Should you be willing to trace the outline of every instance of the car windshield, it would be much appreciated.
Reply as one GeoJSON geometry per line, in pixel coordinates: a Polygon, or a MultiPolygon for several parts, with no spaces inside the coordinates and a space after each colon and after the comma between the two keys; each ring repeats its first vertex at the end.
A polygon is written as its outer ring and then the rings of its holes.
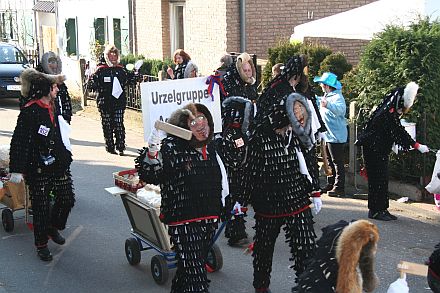
{"type": "Polygon", "coordinates": [[[0,45],[0,64],[25,64],[29,62],[27,60],[23,53],[16,48],[12,46],[4,46],[0,45]]]}

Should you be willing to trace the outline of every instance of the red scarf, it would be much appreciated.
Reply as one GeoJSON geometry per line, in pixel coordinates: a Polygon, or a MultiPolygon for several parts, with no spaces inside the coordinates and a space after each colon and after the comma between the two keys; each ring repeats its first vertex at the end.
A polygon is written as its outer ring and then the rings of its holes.
{"type": "Polygon", "coordinates": [[[56,127],[56,122],[55,124],[54,117],[53,108],[51,104],[46,104],[40,99],[36,100],[33,100],[29,102],[24,106],[27,107],[28,107],[32,105],[32,104],[36,104],[42,108],[48,110],[52,124],[56,127]]]}

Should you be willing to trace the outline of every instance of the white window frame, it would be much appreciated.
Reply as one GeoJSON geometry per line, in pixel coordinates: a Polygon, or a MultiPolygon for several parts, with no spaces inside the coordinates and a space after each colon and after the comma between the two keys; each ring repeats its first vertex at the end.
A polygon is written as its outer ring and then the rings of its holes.
{"type": "Polygon", "coordinates": [[[170,12],[170,47],[171,53],[170,51],[171,56],[172,56],[175,50],[178,49],[179,30],[177,26],[178,26],[177,17],[177,8],[182,6],[183,10],[183,17],[184,23],[186,18],[185,2],[174,2],[169,4],[170,12]]]}

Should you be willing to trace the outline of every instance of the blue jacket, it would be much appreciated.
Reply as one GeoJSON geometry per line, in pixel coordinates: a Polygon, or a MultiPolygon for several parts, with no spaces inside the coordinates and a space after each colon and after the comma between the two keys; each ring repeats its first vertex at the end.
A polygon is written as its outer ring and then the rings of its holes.
{"type": "MultiPolygon", "coordinates": [[[[348,134],[347,131],[347,124],[345,116],[346,112],[346,105],[345,100],[340,90],[336,90],[331,92],[324,95],[327,101],[327,107],[320,107],[320,112],[324,122],[327,128],[327,132],[323,134],[326,142],[333,143],[346,143],[348,134]]],[[[319,103],[322,98],[318,100],[319,103]]]]}

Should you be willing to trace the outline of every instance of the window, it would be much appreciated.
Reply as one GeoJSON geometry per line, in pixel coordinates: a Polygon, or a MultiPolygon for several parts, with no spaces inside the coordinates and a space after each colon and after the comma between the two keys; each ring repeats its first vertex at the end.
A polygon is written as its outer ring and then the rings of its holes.
{"type": "Polygon", "coordinates": [[[170,3],[170,12],[171,42],[171,55],[178,48],[184,49],[184,29],[185,7],[184,2],[178,2],[174,3],[170,3]]]}
{"type": "Polygon", "coordinates": [[[69,56],[72,55],[77,55],[77,42],[76,23],[76,19],[74,18],[68,18],[65,24],[66,30],[67,44],[66,51],[69,56]]]}
{"type": "Polygon", "coordinates": [[[120,50],[122,50],[121,45],[121,20],[116,18],[114,18],[113,21],[113,27],[114,45],[120,50]]]}
{"type": "Polygon", "coordinates": [[[10,40],[17,40],[18,38],[17,28],[18,28],[17,16],[17,12],[15,11],[3,11],[1,12],[0,13],[0,41],[3,40],[5,41],[10,40]]]}
{"type": "Polygon", "coordinates": [[[95,40],[98,41],[100,45],[104,45],[106,40],[106,23],[105,18],[96,18],[94,22],[95,36],[95,40]]]}

